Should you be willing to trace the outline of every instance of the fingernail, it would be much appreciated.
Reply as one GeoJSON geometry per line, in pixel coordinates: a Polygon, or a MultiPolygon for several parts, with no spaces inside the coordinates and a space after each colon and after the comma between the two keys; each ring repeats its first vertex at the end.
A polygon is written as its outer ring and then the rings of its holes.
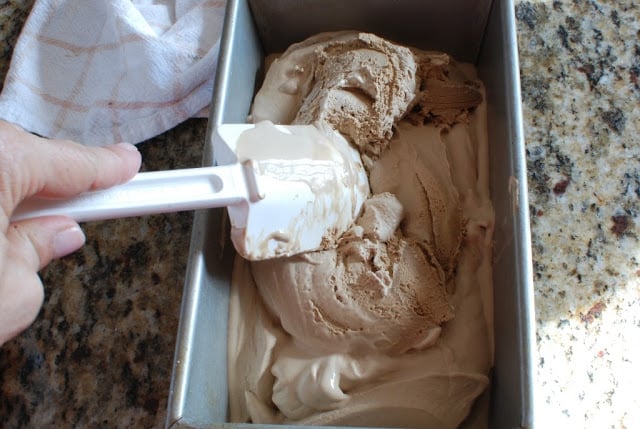
{"type": "Polygon", "coordinates": [[[59,258],[67,255],[79,249],[85,242],[86,238],[82,230],[79,226],[73,226],[57,233],[54,238],[53,244],[54,258],[59,258]]]}
{"type": "Polygon", "coordinates": [[[114,145],[114,146],[130,151],[134,152],[138,152],[138,148],[134,145],[130,143],[125,142],[121,142],[114,145]]]}

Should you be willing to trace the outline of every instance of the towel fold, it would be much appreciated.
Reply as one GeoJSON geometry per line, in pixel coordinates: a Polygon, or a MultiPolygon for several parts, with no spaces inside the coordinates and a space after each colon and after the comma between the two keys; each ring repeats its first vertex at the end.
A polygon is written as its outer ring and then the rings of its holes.
{"type": "Polygon", "coordinates": [[[30,131],[47,137],[71,139],[88,145],[101,145],[123,141],[138,143],[161,133],[204,110],[211,100],[225,1],[207,0],[37,0],[15,46],[9,70],[0,97],[0,118],[17,124],[30,131]]]}

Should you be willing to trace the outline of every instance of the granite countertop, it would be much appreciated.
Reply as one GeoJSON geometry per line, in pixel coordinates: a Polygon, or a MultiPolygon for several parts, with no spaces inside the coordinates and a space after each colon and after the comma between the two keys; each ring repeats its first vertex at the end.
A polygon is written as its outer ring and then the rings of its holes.
{"type": "Polygon", "coordinates": [[[637,391],[640,381],[640,246],[639,238],[640,182],[640,36],[640,7],[634,0],[586,1],[518,1],[516,6],[528,167],[537,328],[539,427],[640,428],[640,401],[637,391]]]}
{"type": "MultiPolygon", "coordinates": [[[[640,199],[640,146],[638,140],[640,106],[640,9],[634,1],[516,0],[525,132],[527,148],[537,326],[537,385],[538,427],[601,428],[640,428],[640,402],[636,387],[640,385],[640,249],[638,238],[640,199]]],[[[164,422],[192,218],[191,212],[86,224],[87,245],[75,254],[52,264],[41,273],[47,294],[40,316],[30,329],[0,349],[0,427],[161,427],[164,422]]],[[[206,120],[191,120],[166,133],[140,145],[146,170],[198,166],[206,129],[206,120]]],[[[0,77],[5,74],[16,37],[32,5],[32,0],[8,0],[0,4],[0,36],[5,41],[0,60],[0,77]]]]}

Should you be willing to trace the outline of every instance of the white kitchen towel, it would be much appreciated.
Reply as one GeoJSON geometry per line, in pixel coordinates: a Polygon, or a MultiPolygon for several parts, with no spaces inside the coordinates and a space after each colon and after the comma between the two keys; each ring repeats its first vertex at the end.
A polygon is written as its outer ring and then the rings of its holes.
{"type": "Polygon", "coordinates": [[[18,39],[0,98],[0,118],[17,124],[30,131],[47,137],[71,139],[88,145],[100,145],[124,141],[136,143],[162,133],[205,109],[211,101],[225,2],[210,0],[37,0],[18,39]]]}

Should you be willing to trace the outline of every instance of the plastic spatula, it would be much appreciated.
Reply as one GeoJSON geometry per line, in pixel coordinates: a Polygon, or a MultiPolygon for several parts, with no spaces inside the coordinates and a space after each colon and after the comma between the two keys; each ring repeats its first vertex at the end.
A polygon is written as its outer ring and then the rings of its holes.
{"type": "MultiPolygon", "coordinates": [[[[353,215],[344,216],[344,210],[356,211],[350,206],[353,190],[344,190],[345,176],[349,173],[342,158],[338,157],[325,137],[313,128],[296,127],[298,135],[292,134],[287,127],[278,127],[278,132],[286,134],[293,144],[306,145],[313,150],[292,156],[284,154],[285,161],[279,161],[286,174],[266,171],[273,166],[266,160],[242,160],[221,166],[139,173],[129,182],[104,190],[85,193],[70,199],[31,198],[20,204],[11,218],[12,222],[41,216],[66,215],[80,222],[227,206],[232,228],[231,233],[235,248],[244,257],[253,260],[267,259],[280,256],[287,256],[319,248],[328,235],[344,232],[350,223],[353,215]],[[334,158],[317,155],[330,153],[334,158]],[[324,184],[318,188],[318,178],[324,184]]],[[[221,135],[230,153],[234,153],[243,132],[254,128],[254,124],[230,124],[221,126],[221,135]]],[[[261,151],[257,157],[266,157],[261,151]]]]}
{"type": "MultiPolygon", "coordinates": [[[[43,216],[64,215],[72,218],[79,222],[119,218],[234,205],[244,205],[260,200],[263,196],[258,189],[255,172],[255,163],[248,161],[225,166],[207,167],[139,173],[128,182],[108,189],[84,193],[71,199],[31,198],[20,204],[12,216],[11,222],[43,216]]],[[[246,219],[239,218],[238,223],[246,222],[246,219]]]]}

